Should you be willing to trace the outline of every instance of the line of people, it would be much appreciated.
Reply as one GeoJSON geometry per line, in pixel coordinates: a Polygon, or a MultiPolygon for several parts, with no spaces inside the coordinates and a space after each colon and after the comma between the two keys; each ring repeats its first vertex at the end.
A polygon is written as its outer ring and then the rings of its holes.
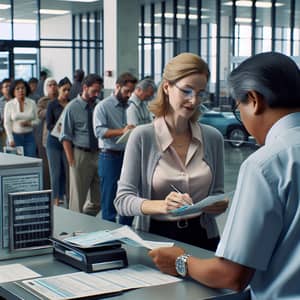
{"type": "MultiPolygon", "coordinates": [[[[43,159],[43,176],[44,188],[52,188],[53,194],[53,204],[58,205],[66,200],[65,206],[75,211],[96,215],[100,209],[100,202],[102,202],[102,218],[115,222],[117,214],[113,204],[123,159],[125,144],[116,145],[116,139],[129,129],[139,124],[143,124],[152,120],[146,104],[153,96],[156,90],[154,81],[148,78],[139,82],[136,87],[137,80],[132,74],[128,73],[121,74],[117,80],[115,88],[111,96],[101,101],[99,97],[103,87],[103,80],[98,74],[90,74],[83,78],[84,72],[78,69],[75,73],[78,96],[71,100],[72,84],[66,76],[57,83],[53,77],[47,77],[43,82],[43,96],[37,101],[28,97],[32,91],[24,79],[12,80],[6,79],[1,83],[2,95],[0,102],[2,124],[1,137],[4,145],[8,144],[12,147],[23,146],[25,156],[38,157],[43,159]],[[130,95],[135,106],[132,112],[127,111],[130,95]],[[93,127],[93,115],[96,104],[98,113],[93,127]],[[130,117],[134,119],[134,124],[128,126],[126,120],[130,117]],[[58,126],[59,134],[52,134],[58,122],[62,123],[58,126]]],[[[127,224],[131,224],[132,218],[125,218],[127,224]]],[[[37,81],[31,79],[31,83],[36,85],[37,81]]],[[[123,223],[121,216],[119,221],[123,223]]]]}

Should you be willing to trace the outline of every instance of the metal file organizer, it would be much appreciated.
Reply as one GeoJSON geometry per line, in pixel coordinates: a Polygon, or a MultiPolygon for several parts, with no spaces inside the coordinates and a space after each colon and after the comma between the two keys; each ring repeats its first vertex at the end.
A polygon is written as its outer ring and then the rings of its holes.
{"type": "Polygon", "coordinates": [[[20,247],[20,244],[14,244],[10,242],[11,236],[10,219],[9,194],[21,192],[34,192],[43,190],[42,161],[41,159],[22,156],[12,154],[0,153],[0,260],[21,257],[37,255],[51,252],[52,248],[47,248],[37,249],[37,247],[31,247],[27,248],[28,245],[20,247]]]}
{"type": "Polygon", "coordinates": [[[10,251],[18,251],[32,249],[39,249],[48,247],[52,244],[49,239],[52,233],[51,190],[43,190],[45,191],[25,192],[9,193],[8,197],[9,217],[9,247],[10,251]]]}

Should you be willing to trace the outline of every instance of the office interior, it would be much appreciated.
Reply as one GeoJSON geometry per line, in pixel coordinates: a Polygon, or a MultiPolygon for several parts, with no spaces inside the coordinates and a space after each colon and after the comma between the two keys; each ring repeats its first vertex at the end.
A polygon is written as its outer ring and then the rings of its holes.
{"type": "MultiPolygon", "coordinates": [[[[67,76],[72,79],[75,69],[82,69],[87,73],[98,73],[104,78],[104,96],[110,94],[119,73],[129,70],[139,78],[150,76],[159,84],[165,63],[172,57],[182,52],[193,52],[204,58],[208,63],[211,73],[208,89],[208,99],[203,100],[208,106],[217,110],[229,110],[231,103],[226,84],[226,79],[231,70],[246,58],[257,53],[268,51],[277,51],[290,56],[299,63],[300,43],[300,2],[295,0],[228,1],[220,0],[75,0],[0,0],[0,80],[9,77],[28,79],[32,77],[39,77],[40,70],[45,70],[57,80],[67,76]]],[[[225,191],[233,190],[240,163],[256,148],[249,144],[236,150],[225,144],[226,162],[225,191]]],[[[227,217],[221,216],[221,225],[227,217]]]]}
{"type": "MultiPolygon", "coordinates": [[[[226,0],[70,0],[0,0],[0,80],[8,77],[28,79],[32,77],[39,77],[40,70],[47,70],[51,76],[58,80],[66,76],[72,78],[75,69],[82,69],[87,73],[99,73],[104,79],[104,93],[109,94],[113,88],[115,80],[121,72],[130,71],[140,78],[150,76],[159,84],[165,63],[172,57],[183,52],[193,52],[204,58],[208,63],[211,73],[208,89],[210,97],[204,101],[217,110],[228,110],[231,104],[226,82],[227,77],[232,69],[249,56],[266,51],[276,51],[290,56],[299,64],[300,46],[300,0],[254,0],[250,1],[226,0]]],[[[256,149],[251,143],[237,149],[225,144],[225,192],[234,189],[240,164],[256,149]]],[[[226,213],[218,218],[218,224],[222,231],[226,218],[226,213]]]]}
{"type": "Polygon", "coordinates": [[[226,88],[226,79],[230,71],[246,58],[254,54],[267,51],[277,51],[293,57],[297,62],[299,57],[300,25],[300,2],[295,0],[230,1],[224,0],[129,0],[125,1],[119,0],[0,0],[0,41],[0,80],[6,77],[24,78],[39,77],[39,70],[46,69],[56,80],[65,76],[72,78],[75,69],[82,69],[89,73],[97,73],[104,77],[105,89],[109,90],[113,88],[114,80],[120,72],[131,71],[140,78],[147,76],[154,78],[156,83],[160,81],[164,66],[170,58],[182,52],[192,52],[198,54],[208,62],[211,73],[209,85],[210,100],[215,108],[228,104],[228,92],[226,88]]]}

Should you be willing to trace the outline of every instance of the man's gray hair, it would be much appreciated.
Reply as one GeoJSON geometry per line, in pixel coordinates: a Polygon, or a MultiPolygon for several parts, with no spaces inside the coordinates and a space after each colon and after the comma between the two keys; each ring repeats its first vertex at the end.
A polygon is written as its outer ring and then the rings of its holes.
{"type": "Polygon", "coordinates": [[[144,79],[138,82],[136,86],[136,89],[139,88],[144,91],[150,87],[152,87],[155,93],[157,88],[155,84],[155,83],[152,79],[148,78],[147,78],[145,79],[144,79]]]}

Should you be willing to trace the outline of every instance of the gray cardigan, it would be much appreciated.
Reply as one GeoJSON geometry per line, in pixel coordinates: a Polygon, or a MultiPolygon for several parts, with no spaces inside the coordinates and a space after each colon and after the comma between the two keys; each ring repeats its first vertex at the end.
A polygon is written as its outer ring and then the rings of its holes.
{"type": "MultiPolygon", "coordinates": [[[[152,179],[155,168],[162,154],[157,143],[153,123],[139,126],[133,130],[127,143],[125,153],[120,179],[118,183],[118,188],[114,204],[118,213],[127,216],[138,216],[135,224],[137,229],[145,231],[149,231],[150,217],[145,215],[141,212],[141,204],[146,199],[151,199],[151,193],[152,179]]],[[[222,135],[213,127],[205,125],[200,125],[200,129],[202,133],[204,148],[204,159],[210,168],[212,173],[212,182],[209,190],[209,194],[216,194],[224,192],[224,144],[222,135]]],[[[206,230],[209,237],[214,237],[218,235],[218,229],[213,215],[201,214],[201,224],[206,230]]]]}

